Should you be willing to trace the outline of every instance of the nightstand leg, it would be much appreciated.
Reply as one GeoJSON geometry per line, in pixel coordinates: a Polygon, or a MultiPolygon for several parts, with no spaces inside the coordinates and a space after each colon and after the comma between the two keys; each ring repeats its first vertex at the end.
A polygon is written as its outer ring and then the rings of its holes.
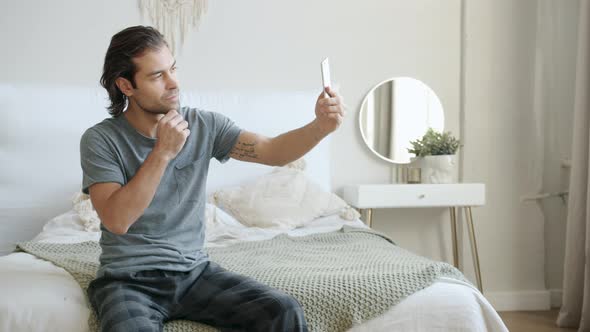
{"type": "Polygon", "coordinates": [[[365,210],[365,222],[371,229],[372,227],[372,209],[370,208],[366,209],[365,210]]]}
{"type": "Polygon", "coordinates": [[[451,224],[453,255],[453,263],[456,268],[459,268],[458,247],[457,238],[457,229],[456,208],[454,207],[450,207],[450,216],[451,224]]]}
{"type": "Polygon", "coordinates": [[[372,228],[372,209],[370,208],[366,209],[360,209],[361,216],[364,220],[365,224],[371,228],[372,228]]]}
{"type": "Polygon", "coordinates": [[[477,247],[474,228],[473,219],[472,214],[471,207],[467,207],[466,209],[467,221],[470,235],[470,239],[473,259],[478,288],[483,294],[483,289],[481,275],[479,260],[477,247]]]}

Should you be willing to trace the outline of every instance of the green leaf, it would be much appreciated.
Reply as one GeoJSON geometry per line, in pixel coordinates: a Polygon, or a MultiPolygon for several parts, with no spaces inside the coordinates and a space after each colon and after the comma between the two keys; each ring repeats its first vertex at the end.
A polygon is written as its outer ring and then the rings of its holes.
{"type": "Polygon", "coordinates": [[[437,132],[432,128],[428,128],[428,129],[421,139],[417,139],[413,141],[409,141],[412,147],[407,149],[409,153],[413,154],[417,157],[423,157],[429,155],[452,155],[456,153],[460,145],[460,141],[455,138],[450,132],[442,132],[444,133],[437,132]]]}

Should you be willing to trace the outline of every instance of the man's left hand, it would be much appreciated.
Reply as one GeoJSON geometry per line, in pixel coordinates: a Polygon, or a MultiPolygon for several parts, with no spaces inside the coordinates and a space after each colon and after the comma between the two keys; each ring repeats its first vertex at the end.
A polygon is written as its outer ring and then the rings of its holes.
{"type": "Polygon", "coordinates": [[[339,127],[343,120],[345,113],[342,97],[334,90],[330,87],[326,87],[319,96],[317,100],[315,110],[316,118],[314,121],[323,135],[327,135],[335,130],[339,127]]]}

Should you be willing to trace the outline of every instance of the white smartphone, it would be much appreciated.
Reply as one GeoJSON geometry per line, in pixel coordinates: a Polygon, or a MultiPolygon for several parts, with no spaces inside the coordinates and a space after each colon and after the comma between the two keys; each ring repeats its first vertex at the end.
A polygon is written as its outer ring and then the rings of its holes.
{"type": "MultiPolygon", "coordinates": [[[[324,89],[331,86],[330,75],[329,60],[330,59],[326,58],[321,62],[321,65],[322,83],[324,89]]],[[[324,92],[324,96],[328,98],[327,93],[324,92]]]]}

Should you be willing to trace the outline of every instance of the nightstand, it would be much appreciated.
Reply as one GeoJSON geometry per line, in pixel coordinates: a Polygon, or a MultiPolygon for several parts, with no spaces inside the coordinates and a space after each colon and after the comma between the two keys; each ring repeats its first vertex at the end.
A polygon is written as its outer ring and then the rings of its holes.
{"type": "Polygon", "coordinates": [[[357,209],[364,210],[365,220],[368,226],[372,227],[372,209],[379,208],[419,208],[448,207],[450,211],[451,229],[452,233],[453,263],[455,267],[459,267],[457,236],[457,210],[463,209],[466,216],[477,283],[479,290],[483,292],[480,267],[471,207],[485,205],[485,183],[455,183],[453,184],[399,184],[365,185],[345,186],[343,194],[344,200],[357,209]]]}

